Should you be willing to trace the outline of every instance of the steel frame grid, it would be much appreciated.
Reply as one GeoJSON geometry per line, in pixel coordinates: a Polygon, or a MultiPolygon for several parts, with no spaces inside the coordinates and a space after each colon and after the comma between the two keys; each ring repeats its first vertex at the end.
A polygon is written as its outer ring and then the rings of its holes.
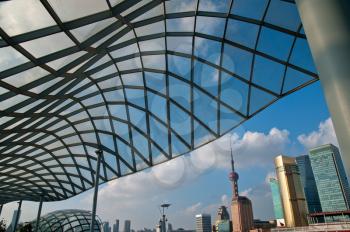
{"type": "MultiPolygon", "coordinates": [[[[301,26],[295,31],[265,21],[265,17],[270,8],[270,2],[282,0],[268,0],[261,20],[254,19],[234,14],[230,11],[235,5],[235,0],[229,1],[229,9],[224,13],[198,10],[202,0],[198,0],[194,11],[167,13],[167,1],[154,0],[150,1],[140,1],[128,0],[114,6],[107,0],[108,10],[67,22],[63,22],[47,0],[40,1],[57,25],[51,26],[11,37],[0,27],[0,48],[10,46],[26,57],[30,61],[0,72],[0,87],[8,91],[0,95],[1,102],[20,95],[30,97],[4,110],[0,110],[0,117],[13,118],[0,124],[0,168],[1,172],[0,185],[0,204],[20,199],[38,201],[43,197],[43,201],[52,201],[66,199],[93,187],[96,157],[90,149],[101,149],[107,153],[113,155],[117,166],[113,166],[102,156],[102,171],[100,177],[103,182],[136,172],[173,158],[181,154],[173,154],[172,136],[176,137],[187,149],[186,153],[206,144],[228,132],[221,130],[220,118],[222,105],[242,119],[232,126],[232,129],[261,111],[277,100],[301,88],[318,80],[318,74],[289,62],[297,39],[306,39],[301,26]],[[253,75],[256,54],[285,67],[280,93],[275,92],[254,82],[253,75]],[[59,32],[63,33],[74,42],[74,46],[36,58],[22,47],[21,43],[52,35],[59,32]],[[264,52],[258,50],[262,28],[267,28],[293,37],[293,42],[286,61],[264,52]],[[249,86],[246,115],[231,105],[221,100],[221,80],[222,72],[249,86]],[[252,54],[252,60],[248,79],[223,67],[223,56],[228,45],[252,54]],[[226,37],[229,20],[253,24],[259,27],[254,49],[238,43],[226,37]],[[206,95],[217,105],[217,127],[215,131],[208,125],[195,115],[194,89],[206,95]],[[199,62],[217,70],[219,77],[217,97],[194,81],[194,62],[199,62]],[[196,38],[219,42],[221,49],[218,65],[195,55],[195,42],[196,38]],[[226,20],[222,37],[201,33],[196,30],[197,17],[209,17],[226,20]],[[35,67],[39,67],[47,71],[48,75],[20,87],[14,86],[2,80],[35,67]],[[171,105],[178,108],[191,118],[190,143],[172,127],[171,105]],[[190,110],[185,107],[170,96],[169,81],[170,77],[189,85],[191,89],[190,110]],[[79,42],[70,31],[108,18],[115,18],[117,21],[92,35],[83,42],[79,42]],[[169,55],[191,59],[190,80],[169,71],[169,55]],[[309,81],[303,83],[284,93],[285,80],[289,67],[311,77],[309,81]],[[189,18],[194,17],[193,32],[173,32],[167,30],[167,20],[189,18]],[[166,120],[164,121],[149,109],[148,98],[149,92],[166,100],[166,120]],[[255,112],[250,112],[252,86],[274,97],[255,112]],[[167,151],[151,137],[150,119],[167,128],[167,151]],[[181,38],[192,38],[191,54],[168,49],[168,37],[181,38]],[[146,73],[164,74],[166,82],[165,94],[147,86],[146,73]],[[165,70],[144,67],[143,58],[154,55],[165,55],[165,70]],[[133,124],[130,114],[130,107],[145,112],[146,131],[133,124]],[[165,32],[138,36],[135,30],[162,21],[165,32]],[[165,44],[165,50],[142,51],[139,42],[163,39],[165,44]],[[48,63],[73,54],[84,50],[85,54],[57,69],[50,67],[48,63]],[[214,138],[195,146],[195,123],[204,128],[214,138]],[[144,107],[132,103],[128,98],[127,90],[131,89],[143,91],[144,107]],[[143,85],[125,85],[122,76],[128,74],[133,74],[141,72],[143,85]],[[133,136],[137,132],[147,140],[148,155],[136,148],[133,136]],[[115,51],[136,44],[137,52],[115,58],[110,54],[115,51]],[[120,70],[119,63],[139,58],[141,66],[135,69],[120,70]],[[39,93],[35,93],[31,90],[59,76],[63,79],[39,93]],[[124,105],[127,117],[124,119],[113,115],[110,105],[124,105]],[[125,123],[128,128],[128,141],[115,130],[113,122],[125,123]],[[111,102],[104,96],[108,93],[119,90],[123,92],[123,101],[111,102]],[[160,6],[164,13],[135,22],[136,18],[160,6]],[[115,78],[119,78],[120,85],[103,88],[99,87],[100,82],[115,78]],[[117,72],[94,79],[93,75],[112,65],[117,72]],[[124,144],[130,149],[132,161],[128,161],[124,154],[118,150],[118,142],[124,144]],[[112,131],[101,130],[94,120],[107,120],[112,131]],[[111,136],[113,140],[112,149],[101,141],[101,134],[111,136]],[[93,116],[90,111],[99,107],[105,107],[107,115],[93,116]],[[164,159],[158,162],[153,161],[153,146],[160,152],[164,159]],[[102,97],[102,101],[87,105],[83,102],[98,96],[102,97]],[[113,44],[128,33],[133,33],[132,38],[114,45],[113,44]],[[123,12],[137,4],[142,4],[139,8],[124,16],[123,12]],[[90,123],[91,129],[81,131],[77,126],[84,123],[90,123]],[[76,96],[94,86],[97,90],[83,96],[76,96]],[[69,118],[85,113],[88,117],[73,121],[69,118]],[[84,153],[78,155],[71,149],[77,145],[84,153]],[[71,143],[66,141],[75,136],[79,137],[79,142],[71,143]],[[95,141],[91,142],[83,138],[93,133],[95,141]],[[108,61],[93,67],[105,56],[109,57],[108,61]],[[108,39],[95,48],[93,44],[104,38],[108,39]],[[18,111],[31,104],[37,104],[24,112],[18,111]],[[136,157],[147,166],[137,167],[136,157]],[[63,113],[78,104],[79,108],[68,113],[63,113]],[[72,132],[61,135],[58,133],[70,128],[72,132]],[[51,128],[62,122],[66,124],[53,130],[51,128]],[[56,155],[62,149],[67,150],[65,154],[56,155]],[[42,144],[40,142],[51,136],[50,140],[42,144]],[[59,146],[47,148],[59,141],[59,146]],[[128,169],[128,172],[123,172],[121,165],[128,169]],[[69,70],[78,66],[72,74],[69,70]],[[69,163],[61,159],[72,159],[69,163]],[[74,173],[67,169],[77,169],[74,173]],[[81,159],[86,159],[82,164],[81,159]],[[113,174],[112,178],[108,172],[113,174]]],[[[294,5],[294,1],[282,1],[288,4],[294,5]]]]}
{"type": "MultiPolygon", "coordinates": [[[[49,213],[39,218],[38,227],[37,231],[39,232],[43,231],[44,232],[53,231],[51,232],[62,231],[90,231],[91,212],[85,210],[72,209],[68,209],[64,210],[60,210],[49,213]]],[[[102,223],[100,218],[96,217],[96,223],[93,231],[99,232],[102,231],[102,223]]],[[[33,221],[31,223],[34,229],[37,222],[33,221]]]]}

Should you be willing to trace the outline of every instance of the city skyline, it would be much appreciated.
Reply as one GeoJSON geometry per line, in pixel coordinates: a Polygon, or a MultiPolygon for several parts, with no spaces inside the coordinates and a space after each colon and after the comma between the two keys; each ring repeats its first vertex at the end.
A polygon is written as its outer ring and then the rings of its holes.
{"type": "MultiPolygon", "coordinates": [[[[227,175],[229,168],[229,164],[223,157],[229,158],[228,136],[225,137],[217,142],[195,152],[190,156],[183,157],[158,167],[101,186],[101,199],[99,204],[98,213],[103,219],[111,222],[116,218],[123,220],[129,218],[135,223],[135,229],[154,226],[154,224],[143,221],[145,217],[152,222],[156,222],[159,218],[157,206],[163,201],[178,202],[170,210],[173,225],[181,225],[186,228],[194,228],[193,221],[186,219],[189,214],[193,216],[200,211],[215,213],[218,206],[231,197],[231,187],[227,180],[227,175]],[[172,179],[159,178],[165,173],[170,174],[177,168],[183,171],[185,178],[181,175],[173,175],[172,179]],[[207,163],[202,160],[200,154],[206,154],[213,153],[214,148],[217,158],[207,163]],[[213,192],[209,187],[205,187],[208,181],[215,181],[220,187],[220,192],[213,192]],[[208,191],[208,196],[194,197],[195,188],[201,191],[208,191]],[[139,208],[134,208],[136,203],[147,209],[142,217],[138,214],[139,208]],[[131,209],[118,214],[118,206],[121,210],[126,203],[130,203],[131,209]],[[152,200],[148,203],[140,202],[138,198],[146,195],[152,200]],[[196,160],[197,167],[187,163],[192,160],[196,160]],[[119,201],[119,204],[110,205],[108,201],[119,201]],[[136,185],[147,183],[144,187],[140,188],[136,185]],[[134,193],[136,187],[139,194],[134,193]],[[103,208],[105,213],[99,213],[103,208]],[[155,188],[156,192],[148,188],[155,188]],[[116,193],[117,188],[121,193],[116,193]],[[223,150],[219,147],[227,147],[223,150]],[[179,202],[181,198],[185,202],[179,202]]],[[[272,202],[268,186],[264,179],[274,173],[273,160],[276,154],[283,153],[295,156],[307,153],[308,148],[328,141],[337,144],[329,115],[319,83],[316,83],[278,102],[255,117],[233,132],[233,151],[238,154],[236,165],[242,177],[240,183],[241,193],[252,195],[254,214],[258,218],[264,219],[262,215],[273,217],[272,202]],[[252,169],[251,165],[245,157],[249,157],[261,166],[252,169]],[[321,112],[311,119],[302,116],[317,110],[321,112]],[[276,113],[280,111],[291,112],[282,118],[276,113]],[[257,154],[256,145],[260,146],[263,155],[257,154]],[[303,98],[302,105],[293,105],[294,101],[299,101],[303,98]],[[300,121],[300,125],[296,124],[296,120],[300,121]],[[259,173],[258,177],[252,173],[259,173]],[[261,143],[267,143],[262,147],[261,143]]],[[[71,205],[82,208],[90,209],[91,193],[90,191],[63,203],[45,203],[43,207],[43,213],[53,209],[63,207],[67,208],[71,205]]],[[[35,218],[34,214],[28,215],[28,207],[36,208],[38,204],[29,204],[24,201],[22,213],[26,218],[35,218]]],[[[2,215],[6,214],[6,209],[12,206],[5,206],[2,215]]]]}

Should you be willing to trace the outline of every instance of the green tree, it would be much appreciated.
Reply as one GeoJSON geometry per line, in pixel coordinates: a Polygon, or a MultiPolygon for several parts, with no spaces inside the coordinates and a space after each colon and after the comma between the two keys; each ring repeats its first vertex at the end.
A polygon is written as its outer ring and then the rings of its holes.
{"type": "Polygon", "coordinates": [[[0,220],[0,232],[6,232],[6,225],[4,220],[2,220],[4,219],[0,220]]]}

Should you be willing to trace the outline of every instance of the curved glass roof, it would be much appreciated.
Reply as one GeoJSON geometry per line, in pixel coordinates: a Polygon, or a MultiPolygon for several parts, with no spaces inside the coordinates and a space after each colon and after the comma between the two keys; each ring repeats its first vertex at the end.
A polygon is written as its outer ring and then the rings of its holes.
{"type": "Polygon", "coordinates": [[[96,149],[104,150],[100,177],[103,182],[130,174],[189,152],[219,137],[253,116],[277,100],[309,84],[318,80],[295,3],[291,0],[175,0],[168,1],[154,0],[108,0],[104,1],[86,0],[15,0],[0,3],[0,204],[19,199],[39,201],[41,195],[45,201],[63,200],[93,187],[96,164],[96,149]]]}
{"type": "MultiPolygon", "coordinates": [[[[71,209],[64,210],[60,210],[52,212],[40,217],[38,228],[38,232],[54,232],[77,231],[81,232],[85,231],[88,232],[90,231],[91,217],[91,212],[83,210],[71,209]]],[[[98,232],[102,231],[101,228],[102,223],[98,216],[96,218],[96,222],[93,231],[98,232]]],[[[36,221],[31,222],[33,229],[36,225],[36,221]]]]}

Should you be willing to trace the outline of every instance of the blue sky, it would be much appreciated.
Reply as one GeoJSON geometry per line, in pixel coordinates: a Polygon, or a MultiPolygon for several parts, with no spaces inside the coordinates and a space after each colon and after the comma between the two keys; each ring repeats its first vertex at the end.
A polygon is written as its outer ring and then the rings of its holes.
{"type": "MultiPolygon", "coordinates": [[[[228,135],[206,146],[193,153],[140,173],[113,181],[100,187],[98,213],[100,217],[111,222],[116,218],[123,220],[132,219],[132,228],[154,227],[159,219],[159,212],[157,206],[164,202],[169,202],[173,204],[169,210],[169,221],[176,227],[194,228],[194,218],[195,214],[204,212],[211,213],[214,220],[217,208],[222,204],[228,206],[231,198],[231,186],[228,180],[229,166],[228,158],[229,152],[228,135]],[[212,155],[203,159],[207,153],[212,155]]],[[[308,147],[329,141],[337,143],[330,125],[329,114],[319,81],[280,100],[234,130],[232,138],[238,172],[240,176],[239,183],[239,190],[241,194],[246,195],[252,199],[255,218],[267,219],[273,218],[272,203],[269,188],[266,182],[266,178],[274,173],[273,158],[280,153],[294,156],[306,153],[308,147]]],[[[43,214],[56,209],[73,208],[91,209],[92,192],[88,191],[74,198],[64,201],[44,204],[43,214]]],[[[37,205],[36,203],[24,202],[21,220],[25,221],[34,218],[37,205]]],[[[15,203],[6,204],[2,215],[9,220],[15,207],[15,203]]]]}

